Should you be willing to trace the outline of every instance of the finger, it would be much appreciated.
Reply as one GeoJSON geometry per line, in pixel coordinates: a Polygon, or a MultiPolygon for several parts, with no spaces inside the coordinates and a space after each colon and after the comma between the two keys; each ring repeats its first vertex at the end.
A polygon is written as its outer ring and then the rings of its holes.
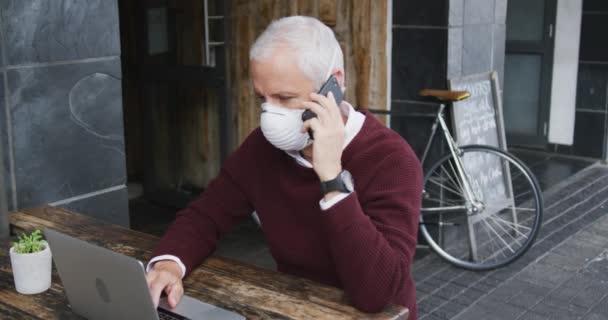
{"type": "Polygon", "coordinates": [[[329,119],[330,117],[328,110],[317,103],[308,101],[302,101],[302,105],[307,109],[309,109],[315,113],[316,113],[319,119],[323,122],[325,122],[325,119],[329,119]]]}
{"type": "Polygon", "coordinates": [[[150,287],[151,283],[157,278],[157,274],[159,274],[154,270],[149,270],[151,271],[146,274],[146,280],[149,287],[150,287]]]}
{"type": "Polygon", "coordinates": [[[169,284],[169,285],[165,287],[164,291],[167,297],[167,301],[171,308],[173,308],[172,302],[170,298],[169,298],[174,288],[174,284],[169,284]]]}
{"type": "Polygon", "coordinates": [[[325,107],[329,107],[330,105],[330,101],[327,96],[313,92],[310,95],[311,100],[316,102],[320,104],[325,107]]]}
{"type": "Polygon", "coordinates": [[[301,132],[304,133],[308,131],[310,129],[312,129],[313,132],[317,132],[322,126],[320,121],[316,118],[312,118],[306,121],[305,121],[302,127],[301,132]]]}
{"type": "Polygon", "coordinates": [[[168,296],[169,296],[173,288],[173,284],[168,284],[164,289],[165,294],[168,296]]]}
{"type": "Polygon", "coordinates": [[[177,283],[172,286],[170,294],[168,296],[168,301],[171,308],[175,308],[179,303],[184,292],[183,287],[181,283],[177,283]]]}
{"type": "Polygon", "coordinates": [[[320,95],[315,93],[311,94],[311,99],[316,102],[320,104],[327,110],[329,115],[334,119],[342,118],[340,116],[339,106],[338,108],[334,95],[333,97],[333,92],[328,92],[327,96],[320,95]]]}
{"type": "Polygon", "coordinates": [[[335,99],[332,92],[329,92],[326,96],[316,93],[311,93],[310,98],[314,101],[320,104],[327,109],[332,111],[336,109],[337,109],[337,105],[335,99]]]}
{"type": "Polygon", "coordinates": [[[169,283],[169,281],[164,277],[157,277],[157,279],[151,283],[150,288],[150,293],[155,306],[156,307],[158,307],[159,302],[161,294],[166,287],[169,283]]]}
{"type": "Polygon", "coordinates": [[[164,286],[160,285],[157,281],[150,286],[150,294],[152,298],[154,305],[155,308],[158,307],[159,302],[163,287],[164,286]]]}
{"type": "Polygon", "coordinates": [[[338,117],[340,115],[340,111],[339,107],[336,102],[333,92],[329,92],[327,98],[331,103],[331,107],[329,107],[329,111],[334,117],[338,117]]]}

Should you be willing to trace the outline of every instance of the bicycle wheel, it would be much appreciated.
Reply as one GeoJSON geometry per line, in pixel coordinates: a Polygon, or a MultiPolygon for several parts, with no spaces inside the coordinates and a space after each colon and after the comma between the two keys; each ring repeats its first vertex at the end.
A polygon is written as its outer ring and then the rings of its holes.
{"type": "Polygon", "coordinates": [[[541,224],[543,207],[541,191],[535,178],[524,164],[512,155],[499,149],[487,146],[472,145],[459,148],[459,156],[474,199],[467,200],[463,178],[459,175],[455,161],[450,153],[444,156],[430,168],[424,178],[423,200],[420,218],[420,230],[428,244],[443,258],[456,266],[471,270],[487,270],[497,268],[513,262],[520,257],[529,249],[538,233],[541,224]]]}

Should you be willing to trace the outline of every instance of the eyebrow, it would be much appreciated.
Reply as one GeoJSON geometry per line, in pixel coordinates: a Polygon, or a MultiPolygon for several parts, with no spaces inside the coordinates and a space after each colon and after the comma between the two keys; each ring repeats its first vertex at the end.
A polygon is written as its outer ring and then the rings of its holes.
{"type": "MultiPolygon", "coordinates": [[[[275,97],[282,96],[297,96],[298,94],[294,92],[286,91],[281,91],[270,95],[275,97]]],[[[261,96],[261,94],[258,90],[254,88],[254,92],[257,96],[261,96]]]]}
{"type": "Polygon", "coordinates": [[[297,96],[297,93],[293,92],[285,91],[281,91],[283,92],[279,92],[272,95],[274,96],[297,96]]]}

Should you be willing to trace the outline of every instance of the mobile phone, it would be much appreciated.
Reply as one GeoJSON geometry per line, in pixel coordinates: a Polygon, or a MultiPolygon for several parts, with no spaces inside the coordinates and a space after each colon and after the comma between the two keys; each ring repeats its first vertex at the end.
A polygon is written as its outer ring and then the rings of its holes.
{"type": "MultiPolygon", "coordinates": [[[[332,92],[337,105],[340,105],[343,99],[343,94],[337,79],[333,74],[322,86],[318,93],[322,95],[327,96],[329,92],[332,92]]],[[[303,112],[302,117],[302,122],[318,116],[312,111],[308,109],[303,112]]],[[[311,139],[313,139],[312,129],[311,131],[309,128],[308,132],[311,139]]]]}

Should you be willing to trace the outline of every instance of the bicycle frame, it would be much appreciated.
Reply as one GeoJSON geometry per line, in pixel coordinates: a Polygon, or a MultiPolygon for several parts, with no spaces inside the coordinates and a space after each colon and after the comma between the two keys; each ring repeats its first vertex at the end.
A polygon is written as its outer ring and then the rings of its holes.
{"type": "Polygon", "coordinates": [[[433,125],[431,130],[431,134],[424,151],[421,159],[421,163],[424,164],[424,163],[429,151],[438,128],[440,126],[442,130],[452,156],[455,160],[456,168],[462,180],[463,184],[463,188],[466,194],[467,200],[471,202],[475,198],[469,183],[468,179],[464,173],[464,167],[460,159],[458,152],[458,146],[451,135],[443,117],[443,115],[445,108],[445,104],[440,104],[436,119],[433,125]]]}
{"type": "MultiPolygon", "coordinates": [[[[426,146],[421,159],[421,163],[424,164],[438,128],[439,126],[443,132],[444,136],[453,159],[456,166],[456,170],[461,179],[462,187],[465,193],[466,201],[465,209],[469,212],[477,210],[477,202],[474,195],[468,178],[464,172],[464,166],[459,155],[459,151],[458,146],[451,135],[443,116],[445,108],[445,104],[440,104],[436,119],[431,130],[431,134],[426,146]]],[[[470,250],[471,258],[476,259],[477,257],[477,250],[474,232],[469,232],[470,250]]],[[[438,208],[438,210],[463,210],[462,206],[454,206],[450,207],[438,208]]],[[[467,222],[469,226],[469,230],[473,230],[473,222],[468,213],[467,218],[467,222]]],[[[441,221],[439,226],[441,229],[441,221]]]]}

